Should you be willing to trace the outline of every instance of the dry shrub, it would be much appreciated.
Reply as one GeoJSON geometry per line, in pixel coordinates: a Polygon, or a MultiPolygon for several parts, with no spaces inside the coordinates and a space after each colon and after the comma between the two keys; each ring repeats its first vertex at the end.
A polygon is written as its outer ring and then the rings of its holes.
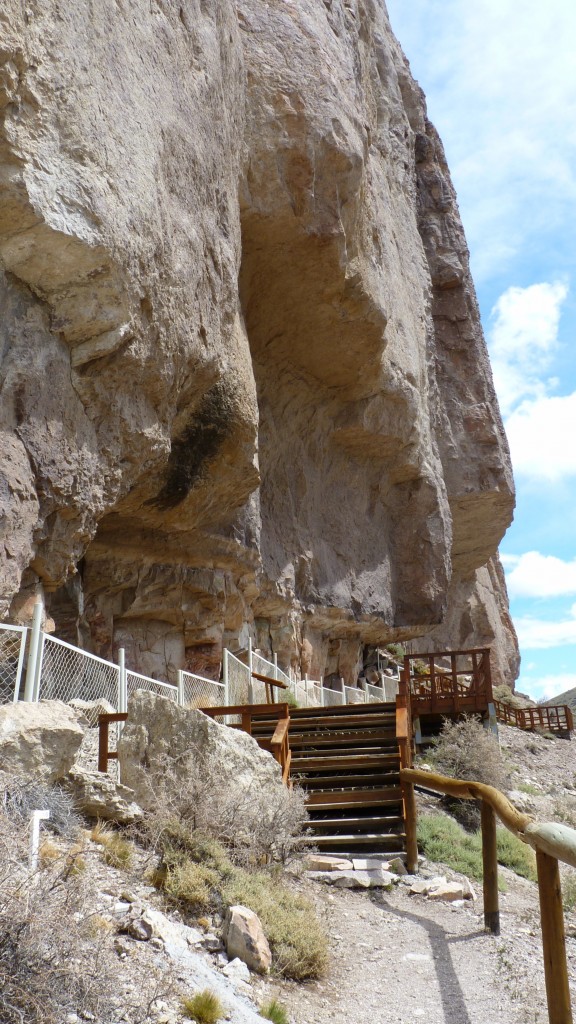
{"type": "Polygon", "coordinates": [[[160,776],[148,780],[156,802],[155,808],[147,813],[140,828],[143,839],[154,849],[160,860],[152,879],[176,905],[195,914],[221,910],[235,903],[241,903],[251,908],[260,917],[271,948],[276,969],[287,976],[299,979],[319,976],[324,969],[327,955],[326,939],[311,903],[293,894],[282,882],[278,867],[267,870],[255,870],[274,858],[284,861],[299,844],[307,817],[302,793],[279,787],[262,792],[246,792],[239,786],[223,783],[219,766],[205,761],[200,769],[197,760],[179,771],[174,767],[165,767],[160,776]]]}
{"type": "Polygon", "coordinates": [[[217,995],[209,989],[205,989],[193,996],[185,997],[182,1001],[182,1008],[185,1015],[198,1024],[215,1024],[220,1018],[224,1017],[225,1011],[217,995]]]}
{"type": "Polygon", "coordinates": [[[142,830],[149,844],[162,848],[165,835],[174,836],[175,829],[180,828],[181,833],[196,833],[213,838],[224,845],[235,863],[247,866],[258,866],[273,860],[286,863],[302,846],[308,820],[303,791],[279,785],[260,790],[233,783],[215,756],[200,756],[196,753],[179,763],[167,758],[155,773],[143,772],[149,794],[146,803],[154,808],[147,813],[142,830]]]}
{"type": "MultiPolygon", "coordinates": [[[[118,1008],[112,1003],[123,983],[123,970],[113,947],[115,926],[99,913],[97,884],[86,862],[87,852],[81,841],[73,842],[60,836],[57,841],[43,833],[49,821],[42,823],[39,868],[33,873],[29,866],[30,817],[24,811],[24,801],[13,797],[19,793],[20,781],[3,778],[0,784],[0,1024],[61,1024],[70,1012],[102,1024],[118,1021],[118,1008]]],[[[125,1000],[122,1019],[134,1024],[142,1024],[154,999],[172,993],[174,980],[170,972],[147,964],[145,979],[141,977],[134,1005],[125,1000]]],[[[62,801],[70,799],[63,793],[42,787],[40,809],[53,807],[52,797],[58,801],[64,820],[72,820],[62,801]]]]}
{"type": "Polygon", "coordinates": [[[19,818],[10,816],[5,807],[0,809],[0,1017],[2,1024],[60,1024],[67,1011],[90,1012],[102,1021],[109,1020],[107,1002],[110,990],[101,983],[114,956],[110,943],[87,933],[87,909],[93,897],[89,878],[74,869],[74,861],[64,854],[57,856],[52,848],[49,857],[43,856],[40,870],[31,874],[28,864],[29,828],[19,818]]]}
{"type": "Polygon", "coordinates": [[[225,905],[241,904],[247,906],[257,914],[261,921],[272,952],[274,967],[279,973],[299,981],[321,977],[326,970],[328,959],[328,944],[325,932],[317,917],[312,903],[307,899],[294,893],[270,872],[251,872],[238,868],[223,886],[223,897],[225,905]]]}
{"type": "MultiPolygon", "coordinates": [[[[492,733],[483,727],[479,720],[471,716],[466,716],[457,722],[445,721],[439,736],[434,739],[428,758],[436,769],[441,773],[454,778],[481,782],[502,790],[508,788],[508,779],[498,743],[492,733]]],[[[468,830],[478,829],[480,822],[480,811],[476,802],[469,800],[457,800],[446,797],[445,806],[468,830]]]]}

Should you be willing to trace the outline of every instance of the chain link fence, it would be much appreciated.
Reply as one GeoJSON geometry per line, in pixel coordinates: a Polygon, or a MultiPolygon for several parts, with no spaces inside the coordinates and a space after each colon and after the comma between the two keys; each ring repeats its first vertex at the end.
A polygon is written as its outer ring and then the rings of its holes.
{"type": "Polygon", "coordinates": [[[342,690],[335,690],[324,686],[323,691],[323,703],[325,707],[338,706],[345,704],[345,697],[342,690]]]}
{"type": "Polygon", "coordinates": [[[179,674],[180,702],[184,707],[191,708],[215,707],[227,705],[225,683],[216,682],[182,670],[179,674]]]}
{"type": "Polygon", "coordinates": [[[19,696],[27,634],[27,628],[23,627],[0,624],[0,704],[18,701],[19,696]]]}
{"type": "Polygon", "coordinates": [[[54,637],[43,634],[40,652],[40,667],[38,688],[34,699],[56,699],[66,702],[75,699],[90,701],[105,698],[116,710],[119,705],[120,667],[54,637]]]}
{"type": "Polygon", "coordinates": [[[227,684],[228,692],[228,703],[231,705],[250,704],[250,691],[251,675],[249,667],[241,661],[229,651],[224,651],[225,680],[227,684]]]}
{"type": "Polygon", "coordinates": [[[126,670],[126,690],[127,698],[137,690],[144,690],[149,691],[178,703],[178,687],[152,678],[130,670],[126,670]]]}
{"type": "Polygon", "coordinates": [[[367,703],[367,694],[361,689],[354,687],[344,686],[345,703],[350,704],[367,703]]]}

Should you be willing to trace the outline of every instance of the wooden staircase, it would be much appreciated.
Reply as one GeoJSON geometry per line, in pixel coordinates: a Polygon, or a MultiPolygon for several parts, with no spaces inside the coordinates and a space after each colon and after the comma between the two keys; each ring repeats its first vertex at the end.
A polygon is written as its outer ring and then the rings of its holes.
{"type": "MultiPolygon", "coordinates": [[[[337,706],[290,709],[289,741],[291,754],[291,779],[305,789],[312,833],[310,843],[323,852],[366,853],[370,852],[395,853],[405,850],[405,840],[402,797],[399,778],[400,759],[396,728],[396,705],[379,703],[337,706]]],[[[252,733],[255,739],[263,741],[272,728],[272,723],[261,720],[253,725],[252,733]]]]}

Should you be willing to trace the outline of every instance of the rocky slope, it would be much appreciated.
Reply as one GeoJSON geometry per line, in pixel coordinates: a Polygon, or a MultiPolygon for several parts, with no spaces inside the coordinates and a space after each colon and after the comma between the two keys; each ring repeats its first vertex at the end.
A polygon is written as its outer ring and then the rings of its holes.
{"type": "Polygon", "coordinates": [[[442,148],[380,0],[153,0],[85,5],[7,1],[0,13],[0,248],[2,301],[2,453],[0,591],[3,615],[26,620],[34,591],[44,589],[58,632],[107,654],[124,645],[131,665],[166,678],[183,666],[217,673],[222,643],[242,647],[251,631],[257,644],[318,675],[331,659],[349,682],[355,675],[363,644],[430,635],[452,645],[497,643],[501,677],[513,680],[518,654],[495,552],[514,508],[511,469],[470,276],[466,244],[442,148]]]}

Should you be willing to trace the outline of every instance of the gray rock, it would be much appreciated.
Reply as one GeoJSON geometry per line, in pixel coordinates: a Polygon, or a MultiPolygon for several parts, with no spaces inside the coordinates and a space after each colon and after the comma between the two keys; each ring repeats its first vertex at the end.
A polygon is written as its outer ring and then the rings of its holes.
{"type": "Polygon", "coordinates": [[[98,726],[98,719],[100,714],[113,713],[116,711],[115,707],[109,702],[105,698],[89,701],[77,698],[69,701],[68,705],[83,716],[90,728],[98,726]]]}
{"type": "Polygon", "coordinates": [[[118,745],[122,781],[134,790],[136,800],[144,809],[154,805],[155,795],[150,786],[150,777],[156,773],[169,785],[170,777],[166,770],[166,761],[174,763],[175,772],[174,800],[183,799],[180,775],[184,758],[210,759],[218,764],[221,772],[219,785],[233,784],[243,790],[257,789],[261,794],[267,790],[284,790],[278,766],[270,754],[262,750],[251,736],[215,722],[199,711],[180,707],[173,702],[148,691],[139,690],[130,697],[127,720],[118,745]],[[141,769],[145,763],[148,771],[141,769]]]}
{"type": "Polygon", "coordinates": [[[239,958],[251,969],[259,973],[265,974],[269,971],[272,959],[270,948],[261,923],[257,915],[247,907],[238,905],[228,908],[224,919],[223,936],[227,953],[233,963],[235,958],[239,958]]]}
{"type": "Polygon", "coordinates": [[[116,822],[120,824],[132,824],[142,818],[143,814],[142,808],[133,800],[134,794],[128,787],[116,782],[108,776],[100,773],[84,771],[74,767],[65,778],[65,787],[72,795],[77,809],[87,816],[116,822]]]}
{"type": "Polygon", "coordinates": [[[6,773],[23,774],[50,783],[63,779],[71,768],[82,742],[84,731],[72,709],[61,701],[41,701],[12,703],[0,706],[0,769],[6,773]]]}
{"type": "Polygon", "coordinates": [[[250,980],[250,972],[246,963],[239,958],[235,958],[228,963],[223,969],[222,973],[234,983],[248,983],[250,980]]]}

